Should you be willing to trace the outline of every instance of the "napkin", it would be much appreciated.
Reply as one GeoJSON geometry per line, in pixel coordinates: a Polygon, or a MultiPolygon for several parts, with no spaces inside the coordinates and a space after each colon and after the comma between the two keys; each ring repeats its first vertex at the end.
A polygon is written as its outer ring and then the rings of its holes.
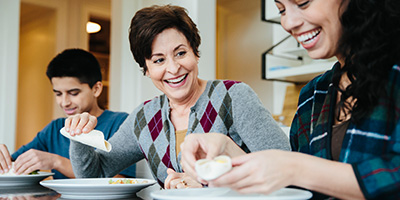
{"type": "Polygon", "coordinates": [[[83,144],[97,148],[107,152],[110,152],[112,148],[112,146],[109,142],[104,139],[104,135],[103,132],[97,130],[93,130],[88,133],[83,133],[79,135],[71,136],[65,129],[65,127],[63,127],[60,131],[62,135],[72,140],[77,141],[83,144]]]}

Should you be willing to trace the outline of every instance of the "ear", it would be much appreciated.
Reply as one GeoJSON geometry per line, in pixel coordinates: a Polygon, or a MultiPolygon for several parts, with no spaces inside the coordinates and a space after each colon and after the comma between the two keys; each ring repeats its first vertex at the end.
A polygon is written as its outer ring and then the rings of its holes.
{"type": "Polygon", "coordinates": [[[151,78],[149,72],[149,71],[148,69],[145,73],[145,75],[149,78],[151,78]]]}
{"type": "Polygon", "coordinates": [[[96,85],[93,85],[92,89],[93,93],[96,98],[99,97],[102,91],[103,87],[103,85],[101,81],[99,81],[94,84],[96,85]]]}

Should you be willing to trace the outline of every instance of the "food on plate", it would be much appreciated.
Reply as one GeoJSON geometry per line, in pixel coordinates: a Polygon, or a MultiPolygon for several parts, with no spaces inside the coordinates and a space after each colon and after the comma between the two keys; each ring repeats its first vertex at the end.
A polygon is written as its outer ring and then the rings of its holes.
{"type": "Polygon", "coordinates": [[[199,177],[207,181],[212,180],[217,178],[223,174],[231,170],[232,166],[230,157],[223,155],[221,155],[211,160],[207,159],[201,159],[195,162],[195,169],[199,177]]]}
{"type": "Polygon", "coordinates": [[[109,184],[140,184],[147,183],[149,182],[145,180],[140,182],[136,179],[120,179],[116,180],[110,179],[109,182],[109,184]]]}
{"type": "Polygon", "coordinates": [[[112,148],[112,146],[109,142],[104,139],[104,133],[100,131],[96,130],[93,130],[88,133],[83,133],[79,135],[71,136],[65,129],[65,127],[63,127],[60,131],[62,135],[72,140],[74,140],[87,145],[90,146],[103,150],[107,152],[110,152],[112,148]]]}
{"type": "MultiPolygon", "coordinates": [[[[17,174],[15,173],[13,167],[14,169],[14,162],[12,162],[12,166],[10,170],[6,173],[0,174],[0,176],[11,176],[26,175],[24,174],[17,174]]],[[[31,175],[39,174],[38,171],[40,170],[36,170],[28,174],[31,175]]]]}

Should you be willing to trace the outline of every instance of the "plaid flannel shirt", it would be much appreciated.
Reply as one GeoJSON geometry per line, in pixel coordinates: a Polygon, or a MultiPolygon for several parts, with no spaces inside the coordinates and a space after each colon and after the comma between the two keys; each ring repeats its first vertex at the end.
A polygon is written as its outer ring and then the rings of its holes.
{"type": "MultiPolygon", "coordinates": [[[[364,195],[367,199],[379,198],[392,199],[400,199],[400,86],[400,69],[399,65],[394,65],[390,72],[388,84],[386,85],[387,97],[380,97],[378,105],[373,110],[369,116],[363,119],[361,123],[357,125],[350,123],[343,139],[339,161],[345,163],[351,164],[359,184],[364,195]]],[[[293,120],[290,132],[290,138],[292,150],[305,153],[319,157],[332,160],[331,149],[331,135],[334,113],[336,94],[336,90],[332,84],[332,78],[334,71],[340,67],[337,62],[333,68],[322,75],[315,78],[301,90],[297,111],[293,120]]]]}

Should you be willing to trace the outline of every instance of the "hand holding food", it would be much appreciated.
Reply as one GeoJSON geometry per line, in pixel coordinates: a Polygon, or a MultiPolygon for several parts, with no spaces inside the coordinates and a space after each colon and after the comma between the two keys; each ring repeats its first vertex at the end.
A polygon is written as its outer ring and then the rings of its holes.
{"type": "Polygon", "coordinates": [[[82,133],[87,133],[94,129],[96,127],[97,123],[97,118],[94,116],[86,112],[82,112],[84,113],[74,115],[69,117],[65,120],[65,127],[66,131],[70,133],[72,136],[81,134],[82,133]]]}
{"type": "MultiPolygon", "coordinates": [[[[232,158],[236,156],[246,154],[243,150],[239,148],[237,144],[233,142],[230,138],[223,134],[217,133],[208,133],[206,134],[190,134],[186,136],[184,141],[181,145],[182,159],[181,161],[184,171],[189,175],[196,179],[197,179],[198,175],[195,168],[195,164],[197,160],[202,159],[212,159],[219,155],[226,155],[232,158]]],[[[202,182],[205,184],[204,179],[202,182]]]]}
{"type": "Polygon", "coordinates": [[[197,161],[196,160],[195,168],[198,175],[201,178],[208,181],[213,180],[217,178],[223,174],[231,170],[232,166],[231,159],[227,156],[221,155],[211,160],[209,159],[201,159],[197,161]]]}

